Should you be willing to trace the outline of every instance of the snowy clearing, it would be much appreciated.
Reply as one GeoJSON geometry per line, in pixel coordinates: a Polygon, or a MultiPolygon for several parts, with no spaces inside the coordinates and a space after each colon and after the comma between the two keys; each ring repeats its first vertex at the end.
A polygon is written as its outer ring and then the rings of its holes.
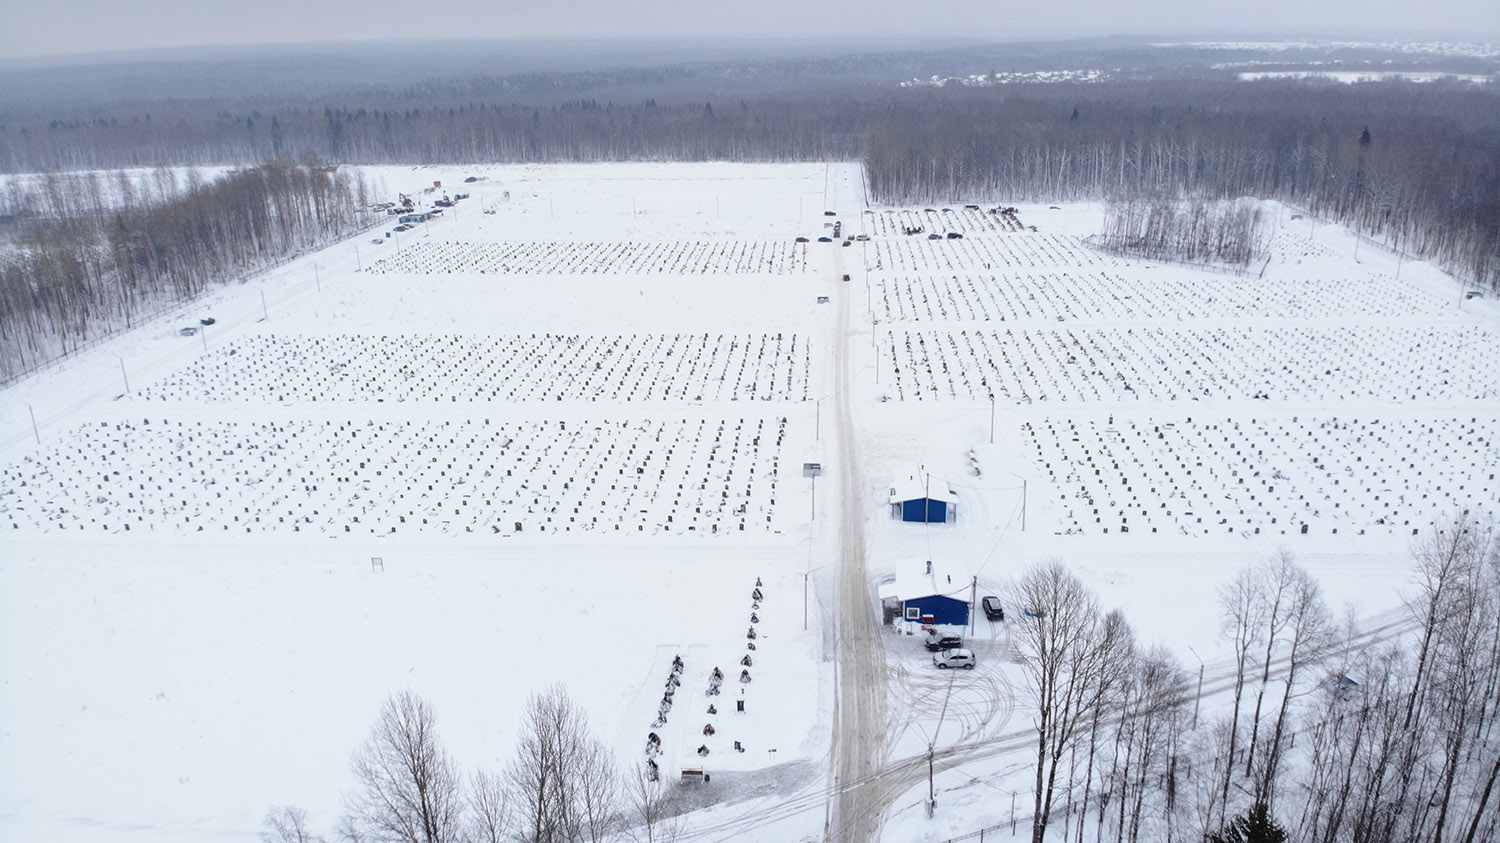
{"type": "Polygon", "coordinates": [[[952,590],[987,594],[1032,561],[1061,557],[1151,640],[1222,666],[1213,598],[1219,583],[1285,544],[1322,580],[1331,602],[1379,619],[1399,604],[1409,538],[1462,507],[1494,510],[1500,461],[1500,315],[1433,268],[1357,244],[1342,228],[1279,221],[1272,257],[1256,278],[1129,260],[1088,248],[1103,215],[1096,206],[866,210],[855,165],[639,165],[369,168],[391,192],[470,191],[459,207],[398,240],[379,229],[208,297],[6,389],[0,425],[0,837],[81,840],[249,840],[272,804],[302,805],[320,830],[334,826],[349,759],[388,694],[409,687],[434,704],[443,740],[466,768],[503,766],[529,693],[563,682],[623,763],[713,770],[713,783],[690,786],[689,840],[816,840],[837,801],[888,839],[938,841],[1001,821],[1021,780],[1028,714],[1006,624],[974,620],[974,671],[938,671],[919,640],[872,623],[870,660],[850,665],[840,625],[856,606],[877,617],[876,583],[902,566],[936,558],[956,568],[952,590]],[[918,464],[958,492],[955,524],[909,524],[891,519],[892,478],[918,464]],[[867,734],[834,733],[835,707],[859,692],[890,714],[867,734]],[[852,746],[877,784],[854,799],[834,781],[841,752],[852,746]],[[927,746],[955,750],[938,778],[939,815],[924,814],[927,746]],[[866,585],[841,602],[835,586],[845,553],[855,554],[866,585]],[[816,243],[834,221],[870,240],[816,243]],[[667,712],[662,705],[676,655],[685,663],[667,712]]]}

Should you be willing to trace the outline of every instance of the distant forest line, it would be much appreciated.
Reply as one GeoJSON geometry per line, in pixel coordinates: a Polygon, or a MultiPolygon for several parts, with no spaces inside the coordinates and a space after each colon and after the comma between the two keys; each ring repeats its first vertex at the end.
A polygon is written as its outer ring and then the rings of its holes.
{"type": "MultiPolygon", "coordinates": [[[[1493,86],[1391,82],[1355,85],[1317,85],[1286,81],[1235,82],[1209,78],[1159,78],[1145,81],[903,89],[857,86],[839,95],[810,82],[804,95],[688,102],[586,97],[542,105],[507,102],[496,79],[434,81],[360,101],[312,104],[302,99],[160,102],[135,114],[125,105],[89,116],[24,125],[0,122],[0,171],[31,172],[181,165],[221,165],[314,171],[336,164],[390,164],[647,161],[863,161],[872,201],[882,204],[1192,197],[1196,199],[1277,198],[1382,240],[1412,257],[1434,260],[1472,284],[1500,292],[1500,112],[1500,92],[1493,86]]],[[[22,252],[56,254],[61,232],[79,225],[48,210],[80,204],[12,190],[0,194],[0,210],[22,252]],[[25,248],[34,237],[47,239],[47,250],[25,248]]],[[[233,276],[273,258],[266,249],[303,248],[314,240],[259,241],[251,264],[223,273],[233,276]]],[[[99,231],[148,221],[141,213],[94,221],[99,231]]],[[[14,350],[12,321],[25,315],[5,308],[6,354],[14,350]]]]}

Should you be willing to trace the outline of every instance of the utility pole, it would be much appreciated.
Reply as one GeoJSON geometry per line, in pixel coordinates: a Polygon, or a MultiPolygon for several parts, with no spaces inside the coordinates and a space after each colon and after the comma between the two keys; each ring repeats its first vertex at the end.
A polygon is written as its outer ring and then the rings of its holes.
{"type": "Polygon", "coordinates": [[[356,271],[362,271],[362,264],[360,256],[359,248],[357,242],[354,245],[356,253],[357,269],[356,271]]]}
{"type": "Polygon", "coordinates": [[[268,321],[268,308],[264,290],[260,290],[260,295],[263,305],[263,321],[268,321]]]}
{"type": "Polygon", "coordinates": [[[1192,725],[1192,730],[1197,728],[1202,691],[1202,686],[1204,678],[1205,666],[1201,658],[1190,645],[1189,650],[1200,663],[1200,668],[1197,692],[1195,699],[1194,711],[1192,725]]]}
{"type": "MultiPolygon", "coordinates": [[[[315,273],[315,285],[319,293],[321,291],[320,278],[318,266],[314,261],[313,266],[315,273]]],[[[397,248],[399,251],[399,236],[397,236],[397,248]]]]}
{"type": "Polygon", "coordinates": [[[41,444],[38,427],[36,421],[33,407],[27,402],[28,411],[29,411],[35,438],[38,445],[41,444]]]}
{"type": "Polygon", "coordinates": [[[119,361],[126,394],[130,394],[130,388],[128,382],[128,377],[123,359],[120,355],[115,355],[119,361]]]}
{"type": "Polygon", "coordinates": [[[806,631],[808,627],[808,583],[811,571],[809,571],[804,573],[804,631],[806,631]]]}
{"type": "MultiPolygon", "coordinates": [[[[809,592],[810,590],[809,581],[811,573],[821,570],[824,566],[819,566],[821,567],[808,569],[804,574],[804,632],[808,628],[809,618],[809,592]]],[[[809,541],[809,561],[810,561],[812,546],[812,540],[810,536],[809,541]]]]}
{"type": "Polygon", "coordinates": [[[990,444],[995,444],[995,398],[992,392],[989,396],[991,406],[990,421],[990,444]]]}
{"type": "Polygon", "coordinates": [[[977,576],[973,576],[971,583],[971,598],[969,611],[970,617],[970,637],[974,634],[976,620],[975,615],[975,606],[977,602],[977,576]]]}
{"type": "Polygon", "coordinates": [[[1018,474],[1012,473],[1012,476],[1015,476],[1023,482],[1021,525],[1022,532],[1026,531],[1026,514],[1027,504],[1028,480],[1024,477],[1018,474]]]}

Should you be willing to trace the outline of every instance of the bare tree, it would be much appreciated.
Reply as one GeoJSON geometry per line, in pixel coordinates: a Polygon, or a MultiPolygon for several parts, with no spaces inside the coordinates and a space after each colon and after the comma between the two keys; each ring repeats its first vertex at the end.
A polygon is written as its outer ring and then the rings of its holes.
{"type": "Polygon", "coordinates": [[[1251,733],[1246,753],[1245,776],[1251,776],[1254,768],[1262,707],[1269,683],[1275,647],[1289,622],[1287,607],[1289,595],[1297,580],[1297,570],[1289,550],[1282,548],[1277,555],[1260,567],[1261,586],[1256,595],[1263,605],[1258,610],[1263,630],[1258,639],[1264,646],[1264,654],[1260,664],[1261,671],[1254,710],[1251,720],[1251,733]]]}
{"type": "Polygon", "coordinates": [[[459,775],[452,760],[441,746],[435,728],[435,716],[429,704],[409,690],[388,698],[367,742],[353,754],[351,766],[360,788],[348,797],[346,808],[349,828],[362,839],[384,843],[445,843],[459,840],[463,811],[459,775]]]}
{"type": "Polygon", "coordinates": [[[1333,639],[1331,615],[1321,595],[1321,587],[1303,568],[1292,565],[1285,610],[1287,621],[1285,638],[1287,667],[1284,680],[1285,688],[1275,723],[1264,773],[1259,786],[1259,801],[1271,803],[1282,754],[1282,745],[1288,714],[1295,692],[1297,679],[1304,670],[1324,655],[1333,639]]]}
{"type": "Polygon", "coordinates": [[[553,686],[530,699],[515,756],[504,773],[515,801],[520,827],[515,834],[526,843],[570,843],[574,841],[604,839],[613,828],[618,816],[618,784],[614,772],[614,764],[606,747],[589,732],[586,718],[560,686],[553,686]]]}
{"type": "Polygon", "coordinates": [[[1264,581],[1256,567],[1246,567],[1240,571],[1234,580],[1220,589],[1219,600],[1221,611],[1220,638],[1232,643],[1236,668],[1231,717],[1229,722],[1227,755],[1230,760],[1223,767],[1218,822],[1221,827],[1227,822],[1227,807],[1229,791],[1235,768],[1233,760],[1236,754],[1244,687],[1252,659],[1251,653],[1259,639],[1265,623],[1263,612],[1266,606],[1263,594],[1264,581]]]}
{"type": "Polygon", "coordinates": [[[269,811],[263,820],[260,836],[262,843],[323,843],[324,838],[314,834],[308,829],[305,810],[291,805],[284,805],[269,811]]]}
{"type": "Polygon", "coordinates": [[[1128,660],[1118,656],[1128,650],[1131,633],[1119,612],[1102,615],[1095,595],[1057,560],[1027,570],[1011,591],[1011,603],[1022,611],[1015,624],[1018,645],[1025,659],[1025,669],[1038,703],[1036,716],[1037,748],[1032,838],[1035,843],[1043,841],[1059,786],[1058,774],[1063,758],[1088,724],[1110,688],[1128,667],[1128,660]]]}
{"type": "Polygon", "coordinates": [[[481,770],[471,775],[468,793],[467,843],[501,843],[509,838],[510,814],[509,799],[502,779],[497,775],[481,770]]]}
{"type": "Polygon", "coordinates": [[[681,818],[675,796],[663,780],[651,776],[638,764],[632,774],[631,783],[625,790],[631,817],[627,830],[629,837],[639,843],[675,843],[680,832],[681,818]]]}

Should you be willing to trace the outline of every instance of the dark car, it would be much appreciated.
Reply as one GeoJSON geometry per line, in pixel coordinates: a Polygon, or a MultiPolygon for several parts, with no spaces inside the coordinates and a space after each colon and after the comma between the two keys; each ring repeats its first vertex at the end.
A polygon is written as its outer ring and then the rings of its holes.
{"type": "Polygon", "coordinates": [[[825,210],[823,215],[831,217],[837,215],[835,211],[829,210],[825,210]]]}
{"type": "Polygon", "coordinates": [[[935,233],[929,234],[927,239],[931,241],[939,240],[944,239],[942,235],[935,233]]]}
{"type": "Polygon", "coordinates": [[[832,242],[832,238],[826,236],[818,237],[818,242],[823,243],[828,243],[832,242]]]}
{"type": "Polygon", "coordinates": [[[987,618],[991,620],[998,620],[1003,621],[1005,617],[1004,609],[998,597],[989,595],[982,598],[981,603],[982,608],[987,618]]]}
{"type": "Polygon", "coordinates": [[[927,638],[925,644],[926,648],[930,651],[937,652],[962,647],[963,643],[962,637],[958,635],[934,633],[927,638]]]}
{"type": "Polygon", "coordinates": [[[963,239],[963,234],[958,232],[947,232],[947,239],[963,239]]]}

